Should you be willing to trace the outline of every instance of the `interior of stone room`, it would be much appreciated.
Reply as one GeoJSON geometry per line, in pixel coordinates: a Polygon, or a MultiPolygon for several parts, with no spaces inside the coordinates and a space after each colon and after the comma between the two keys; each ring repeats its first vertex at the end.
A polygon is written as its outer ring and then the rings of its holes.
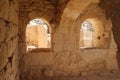
{"type": "Polygon", "coordinates": [[[120,0],[0,0],[0,80],[120,80],[120,0]]]}

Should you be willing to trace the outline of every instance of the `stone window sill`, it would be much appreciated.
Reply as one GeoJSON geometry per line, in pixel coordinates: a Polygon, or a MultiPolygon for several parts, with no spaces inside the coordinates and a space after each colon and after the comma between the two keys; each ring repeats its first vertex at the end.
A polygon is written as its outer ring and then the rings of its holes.
{"type": "Polygon", "coordinates": [[[33,49],[26,52],[32,52],[36,53],[41,52],[52,52],[52,49],[50,48],[37,48],[33,49]]]}

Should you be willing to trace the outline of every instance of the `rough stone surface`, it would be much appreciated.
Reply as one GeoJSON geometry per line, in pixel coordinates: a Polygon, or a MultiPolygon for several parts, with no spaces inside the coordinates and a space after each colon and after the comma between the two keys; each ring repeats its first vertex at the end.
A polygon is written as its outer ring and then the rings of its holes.
{"type": "Polygon", "coordinates": [[[113,27],[112,29],[114,38],[117,45],[118,50],[117,51],[117,59],[119,67],[120,67],[119,60],[120,62],[120,49],[119,51],[120,48],[120,44],[119,46],[120,42],[120,40],[119,42],[120,38],[119,35],[120,37],[119,33],[120,29],[119,27],[120,15],[120,1],[118,0],[114,0],[116,1],[112,0],[108,2],[104,0],[101,0],[99,5],[104,9],[105,9],[106,14],[106,18],[109,19],[111,18],[112,23],[113,27]]]}
{"type": "Polygon", "coordinates": [[[18,34],[17,36],[18,32],[18,15],[19,17],[18,12],[18,0],[11,0],[13,1],[7,0],[1,0],[0,3],[0,80],[19,80],[19,75],[18,64],[19,66],[18,60],[19,62],[18,57],[18,34]]]}
{"type": "MultiPolygon", "coordinates": [[[[117,63],[115,55],[116,55],[116,47],[112,47],[114,42],[110,40],[114,40],[112,36],[112,22],[111,20],[106,18],[106,14],[104,10],[100,7],[98,3],[101,1],[97,0],[66,0],[62,1],[58,0],[59,1],[53,0],[42,0],[40,1],[36,0],[32,1],[26,0],[22,0],[20,6],[21,6],[20,11],[20,15],[19,36],[19,44],[20,52],[24,58],[21,57],[21,63],[25,63],[21,65],[21,69],[24,68],[23,73],[28,74],[29,72],[30,70],[30,76],[32,76],[36,74],[40,74],[46,76],[58,76],[62,75],[67,76],[77,76],[81,74],[81,75],[85,76],[91,71],[96,72],[108,70],[109,71],[114,70],[118,70],[117,63]],[[52,33],[51,34],[52,38],[51,44],[52,46],[50,50],[52,52],[49,52],[49,50],[43,54],[44,51],[42,49],[38,49],[38,51],[34,50],[30,53],[26,53],[26,47],[22,47],[27,45],[26,44],[26,35],[25,37],[26,31],[26,26],[30,20],[34,19],[36,18],[40,18],[45,20],[50,24],[52,33]],[[90,20],[93,25],[95,26],[94,40],[95,47],[98,49],[80,49],[79,39],[81,38],[80,33],[80,29],[82,22],[86,20],[86,19],[90,20]],[[83,7],[77,7],[81,5],[83,7]],[[34,72],[37,71],[37,73],[34,72]]],[[[27,76],[28,80],[29,79],[28,75],[23,76],[27,76]]],[[[39,77],[38,75],[35,77],[39,77]]]]}
{"type": "Polygon", "coordinates": [[[120,76],[118,68],[120,67],[120,27],[119,29],[120,23],[120,0],[0,0],[0,80],[57,80],[112,80],[120,80],[120,76]],[[29,21],[36,18],[41,18],[49,24],[51,31],[51,48],[47,49],[43,49],[39,48],[33,50],[29,52],[26,51],[27,47],[26,42],[26,28],[29,21]],[[81,24],[86,20],[90,20],[94,27],[94,42],[95,48],[91,48],[83,49],[80,48],[80,40],[82,36],[80,36],[80,32],[81,24]]]}

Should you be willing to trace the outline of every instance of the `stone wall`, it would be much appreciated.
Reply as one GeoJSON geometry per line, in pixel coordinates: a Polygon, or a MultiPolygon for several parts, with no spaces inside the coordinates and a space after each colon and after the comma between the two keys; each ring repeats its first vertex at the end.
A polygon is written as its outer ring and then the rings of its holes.
{"type": "MultiPolygon", "coordinates": [[[[69,27],[65,25],[64,26],[66,29],[67,30],[61,30],[63,26],[62,26],[58,27],[57,31],[53,34],[53,42],[51,43],[54,43],[52,49],[53,47],[53,51],[49,52],[43,52],[39,50],[39,52],[33,52],[27,53],[24,58],[26,61],[25,60],[25,65],[26,71],[25,72],[27,75],[28,80],[30,75],[32,79],[33,77],[36,79],[40,77],[40,76],[65,76],[72,75],[70,76],[84,75],[85,72],[86,76],[88,73],[93,72],[99,72],[109,70],[107,71],[118,70],[118,68],[116,58],[116,45],[112,36],[111,26],[111,22],[110,20],[106,20],[104,13],[98,5],[88,5],[89,8],[86,13],[81,16],[79,16],[74,25],[74,26],[69,26],[69,27]],[[80,25],[86,18],[100,18],[101,23],[103,24],[105,24],[101,26],[108,29],[104,29],[110,33],[109,41],[107,41],[109,45],[109,47],[100,49],[80,49],[79,47],[80,29],[80,25]],[[73,29],[69,30],[70,27],[73,29]],[[96,14],[94,15],[92,17],[92,14],[96,14]],[[96,12],[100,12],[101,13],[96,13],[96,12]],[[34,72],[38,71],[37,72],[37,74],[34,72]],[[31,76],[34,75],[35,75],[36,74],[36,76],[31,76]],[[29,71],[30,73],[30,74],[28,73],[29,71]],[[40,74],[41,75],[37,75],[38,74],[40,74]],[[34,74],[32,74],[33,72],[34,74]],[[68,30],[70,31],[67,31],[68,30]]],[[[102,42],[105,44],[106,44],[106,42],[102,42]]]]}
{"type": "Polygon", "coordinates": [[[92,73],[96,73],[104,71],[116,71],[118,70],[118,66],[116,56],[116,45],[113,38],[112,39],[111,43],[110,48],[106,49],[88,49],[78,50],[78,54],[77,51],[73,53],[72,52],[62,51],[65,53],[59,53],[59,57],[58,55],[56,56],[54,54],[56,53],[52,52],[45,52],[40,51],[40,50],[36,52],[34,51],[28,53],[24,56],[25,62],[25,73],[26,79],[39,79],[40,77],[44,77],[61,76],[65,75],[68,76],[74,76],[81,75],[83,76],[88,74],[92,72],[92,73]],[[56,62],[59,63],[58,66],[55,65],[56,62]],[[56,58],[57,57],[57,61],[55,61],[56,58]],[[69,63],[69,66],[66,65],[69,63]],[[62,59],[62,63],[61,61],[62,59]],[[63,64],[64,62],[64,66],[63,64]],[[55,68],[57,67],[57,69],[55,68]]]}
{"type": "MultiPolygon", "coordinates": [[[[19,80],[19,70],[17,69],[20,69],[20,78],[21,80],[33,78],[35,80],[40,78],[40,76],[66,76],[87,75],[87,73],[92,72],[92,71],[97,72],[105,70],[118,70],[116,58],[116,52],[118,47],[118,53],[120,53],[120,34],[119,36],[120,29],[119,31],[120,11],[120,4],[119,0],[110,0],[110,3],[106,0],[100,0],[100,6],[103,8],[98,7],[99,0],[44,0],[1,0],[0,3],[0,80],[19,80]],[[52,48],[48,50],[45,51],[40,49],[36,52],[35,51],[27,53],[26,52],[26,27],[29,21],[36,18],[40,18],[47,21],[51,25],[52,35],[52,48]],[[102,45],[106,43],[111,45],[109,45],[109,47],[101,49],[85,49],[83,50],[79,48],[80,28],[81,23],[88,18],[96,18],[100,19],[103,24],[105,30],[109,32],[111,38],[109,38],[104,41],[99,41],[102,45]],[[115,42],[114,41],[112,34],[111,27],[113,24],[113,29],[112,27],[114,38],[115,38],[115,42]],[[116,42],[117,44],[117,48],[115,44],[115,43],[116,42]],[[21,19],[18,19],[18,15],[19,17],[21,19]],[[36,74],[40,74],[41,75],[36,75],[36,74]],[[20,64],[19,66],[18,68],[18,64],[20,64]],[[111,23],[112,20],[112,25],[111,23]],[[18,40],[19,37],[19,42],[18,40]],[[20,54],[17,53],[19,52],[20,54]]],[[[118,57],[118,61],[120,61],[119,55],[117,53],[118,57]]]]}
{"type": "Polygon", "coordinates": [[[70,0],[66,6],[66,0],[63,7],[61,4],[63,4],[53,0],[49,2],[50,1],[43,0],[36,2],[38,0],[34,1],[29,1],[25,0],[27,1],[21,1],[20,21],[21,25],[19,27],[19,36],[20,34],[19,45],[20,51],[23,55],[21,59],[21,66],[25,69],[23,70],[25,74],[23,77],[27,77],[25,78],[30,79],[29,75],[30,77],[34,79],[39,79],[40,75],[43,76],[70,76],[83,75],[81,74],[92,72],[90,71],[99,72],[105,70],[110,70],[108,71],[114,70],[118,70],[117,66],[116,57],[116,47],[111,47],[109,43],[113,44],[115,42],[110,40],[114,38],[111,38],[112,30],[111,31],[112,26],[111,19],[107,20],[105,14],[104,10],[98,6],[99,0],[74,0],[70,0]],[[26,53],[26,35],[25,37],[26,31],[26,25],[30,20],[35,18],[43,18],[50,23],[52,32],[51,34],[52,38],[52,48],[46,52],[40,49],[36,52],[32,51],[33,52],[26,53]],[[109,32],[109,38],[103,40],[99,40],[100,44],[104,45],[109,44],[107,48],[102,46],[102,49],[88,49],[82,50],[79,48],[80,28],[82,22],[88,18],[92,18],[99,19],[102,27],[104,29],[100,35],[101,37],[104,31],[109,32]],[[47,12],[45,7],[49,5],[52,4],[51,6],[54,6],[54,10],[53,8],[50,13],[55,16],[46,16],[47,12]],[[42,5],[44,2],[44,6],[43,9],[42,7],[36,8],[38,2],[40,5],[40,1],[42,5]],[[57,8],[54,4],[54,1],[56,5],[57,3],[57,8]],[[48,2],[48,5],[45,5],[46,2],[48,2]],[[78,6],[82,6],[83,7],[78,7],[78,6]],[[24,63],[24,67],[23,67],[23,63],[24,63]],[[43,10],[38,10],[41,9],[43,10]],[[112,53],[110,52],[113,51],[112,53]]]}
{"type": "Polygon", "coordinates": [[[119,64],[120,60],[120,34],[119,36],[120,32],[119,34],[120,30],[119,25],[120,25],[119,20],[120,22],[120,1],[118,0],[112,0],[108,1],[104,0],[101,0],[99,5],[104,9],[105,9],[106,14],[106,18],[109,19],[111,19],[113,27],[112,30],[113,30],[113,34],[115,39],[115,41],[117,44],[118,49],[117,53],[117,57],[119,66],[120,68],[120,62],[119,64]]]}
{"type": "Polygon", "coordinates": [[[18,61],[19,61],[18,54],[18,34],[17,36],[18,32],[18,16],[19,12],[18,7],[18,0],[0,0],[0,80],[19,80],[18,61]]]}
{"type": "Polygon", "coordinates": [[[54,76],[53,66],[54,62],[54,60],[53,53],[51,52],[44,52],[40,51],[42,52],[30,52],[26,54],[28,55],[24,56],[24,57],[26,61],[25,62],[25,73],[26,79],[40,79],[38,78],[46,76],[49,77],[54,76]]]}
{"type": "MultiPolygon", "coordinates": [[[[93,70],[94,71],[99,70],[97,71],[107,70],[107,64],[105,60],[107,56],[109,48],[110,47],[103,47],[107,44],[110,44],[111,36],[111,30],[112,26],[111,25],[111,21],[106,19],[105,16],[104,10],[101,9],[98,5],[99,4],[94,3],[84,4],[85,5],[83,6],[88,5],[84,8],[85,9],[79,7],[75,8],[77,3],[80,1],[76,0],[75,1],[75,4],[74,3],[73,4],[71,0],[71,2],[65,10],[62,17],[61,23],[59,27],[54,35],[53,41],[54,43],[53,47],[54,55],[54,65],[55,75],[79,75],[81,72],[93,70]],[[102,27],[102,30],[100,34],[97,34],[96,38],[96,40],[98,35],[98,37],[100,36],[102,37],[102,35],[104,32],[108,32],[110,34],[108,38],[102,38],[101,39],[102,40],[97,40],[98,42],[98,44],[102,45],[101,49],[92,49],[80,50],[79,45],[80,31],[81,23],[87,19],[94,19],[94,18],[99,20],[99,23],[103,23],[100,25],[94,27],[98,27],[97,30],[101,29],[102,27]],[[74,11],[71,13],[72,9],[74,11]],[[81,10],[82,9],[82,12],[79,12],[81,10]],[[80,10],[78,11],[77,10],[77,9],[80,10]],[[73,6],[70,6],[71,5],[73,6]]],[[[83,3],[81,3],[82,6],[83,4],[83,3]]],[[[77,5],[81,5],[79,4],[77,4],[77,5]]]]}
{"type": "Polygon", "coordinates": [[[23,79],[24,79],[24,75],[21,75],[24,73],[25,61],[23,58],[23,57],[26,53],[26,29],[27,25],[29,22],[30,21],[36,18],[39,18],[46,22],[50,23],[51,29],[54,27],[54,23],[53,23],[54,21],[56,12],[57,0],[20,0],[20,14],[19,18],[20,16],[19,33],[19,50],[20,48],[19,52],[21,53],[20,58],[20,67],[19,65],[20,69],[20,74],[21,72],[20,78],[23,79]]]}

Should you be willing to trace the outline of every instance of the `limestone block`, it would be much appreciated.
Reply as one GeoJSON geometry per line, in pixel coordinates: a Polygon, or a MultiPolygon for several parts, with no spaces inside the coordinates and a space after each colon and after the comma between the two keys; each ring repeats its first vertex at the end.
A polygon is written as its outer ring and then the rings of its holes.
{"type": "Polygon", "coordinates": [[[42,65],[42,66],[46,65],[50,65],[53,64],[53,54],[50,52],[45,52],[33,53],[35,52],[31,53],[33,52],[29,53],[23,58],[25,58],[25,62],[27,66],[34,66],[38,67],[42,65]]]}
{"type": "Polygon", "coordinates": [[[107,60],[106,58],[107,64],[107,69],[110,70],[118,70],[117,55],[116,50],[117,49],[110,49],[108,55],[107,60]]]}
{"type": "Polygon", "coordinates": [[[5,41],[7,42],[7,41],[16,36],[17,36],[18,32],[18,28],[17,25],[16,25],[12,23],[10,23],[7,28],[7,37],[5,41]]]}
{"type": "Polygon", "coordinates": [[[7,21],[8,17],[9,5],[9,0],[1,0],[0,3],[0,18],[6,19],[7,21]]]}
{"type": "MultiPolygon", "coordinates": [[[[84,72],[85,70],[85,72],[88,71],[89,71],[88,64],[88,62],[84,60],[80,60],[77,64],[76,62],[77,66],[76,64],[77,70],[77,71],[82,72],[84,72]]],[[[72,65],[72,64],[71,63],[71,65],[72,65]]]]}
{"type": "Polygon", "coordinates": [[[46,5],[46,8],[49,9],[50,9],[54,10],[55,8],[55,6],[51,5],[46,5]]]}
{"type": "Polygon", "coordinates": [[[18,3],[17,5],[18,0],[12,0],[14,1],[10,1],[10,5],[8,13],[9,13],[8,16],[9,14],[8,18],[10,22],[15,23],[17,24],[18,22],[18,11],[19,13],[18,8],[18,3]]]}
{"type": "Polygon", "coordinates": [[[110,45],[110,49],[108,50],[108,54],[106,59],[107,63],[107,69],[110,70],[118,70],[117,56],[117,47],[113,37],[113,36],[112,34],[112,39],[110,45]]]}
{"type": "Polygon", "coordinates": [[[105,23],[105,28],[104,26],[105,30],[106,31],[111,31],[112,29],[112,25],[111,20],[106,20],[105,23]]]}
{"type": "Polygon", "coordinates": [[[5,80],[7,78],[6,75],[5,71],[3,70],[1,70],[0,75],[0,80],[5,80]]]}
{"type": "Polygon", "coordinates": [[[81,53],[80,55],[79,51],[78,51],[74,50],[76,51],[70,52],[70,57],[69,55],[70,61],[71,66],[73,64],[77,64],[77,67],[79,65],[84,66],[82,65],[88,64],[86,62],[82,60],[81,53]]]}
{"type": "Polygon", "coordinates": [[[89,61],[93,61],[99,59],[98,61],[101,60],[103,61],[104,60],[108,57],[107,56],[108,51],[105,49],[85,49],[81,54],[82,58],[85,60],[91,62],[89,61]]]}
{"type": "Polygon", "coordinates": [[[10,57],[14,52],[15,51],[17,46],[18,46],[18,38],[16,37],[8,41],[7,46],[8,44],[8,57],[10,57]]]}
{"type": "Polygon", "coordinates": [[[16,51],[15,49],[12,61],[12,69],[14,70],[15,76],[18,72],[18,67],[19,61],[18,52],[18,48],[16,48],[16,51]]]}
{"type": "Polygon", "coordinates": [[[9,61],[6,67],[6,78],[10,80],[11,80],[13,73],[12,75],[13,71],[11,67],[11,63],[9,61]]]}
{"type": "Polygon", "coordinates": [[[30,0],[21,0],[21,2],[28,2],[30,0]]]}
{"type": "Polygon", "coordinates": [[[84,62],[86,61],[82,61],[81,59],[81,61],[74,63],[70,63],[71,61],[68,63],[68,67],[66,66],[62,67],[68,70],[66,71],[68,72],[72,75],[78,76],[79,74],[80,76],[80,73],[89,71],[89,68],[87,67],[87,63],[84,62]],[[80,63],[79,64],[79,62],[80,62],[80,63]]]}
{"type": "Polygon", "coordinates": [[[108,79],[104,79],[104,78],[97,75],[90,75],[86,77],[88,78],[86,79],[91,80],[106,80],[108,79]]]}
{"type": "Polygon", "coordinates": [[[103,63],[99,63],[95,64],[89,64],[88,67],[93,70],[104,70],[105,68],[105,64],[103,63]]]}
{"type": "Polygon", "coordinates": [[[42,9],[40,8],[44,9],[45,7],[45,3],[44,5],[43,1],[37,0],[35,0],[36,4],[34,5],[38,7],[38,9],[42,9]],[[37,2],[38,2],[38,3],[37,4],[37,2]]]}
{"type": "Polygon", "coordinates": [[[63,43],[64,47],[64,50],[72,51],[76,50],[75,49],[76,44],[75,46],[76,41],[74,35],[73,33],[73,35],[69,34],[65,36],[70,36],[66,38],[64,38],[64,45],[63,43]]]}
{"type": "Polygon", "coordinates": [[[51,77],[55,74],[54,73],[53,70],[45,70],[44,74],[46,75],[44,76],[51,77]]]}
{"type": "Polygon", "coordinates": [[[6,24],[4,20],[0,19],[0,42],[4,40],[6,36],[6,24]]]}
{"type": "Polygon", "coordinates": [[[71,54],[67,51],[63,51],[65,52],[56,53],[55,56],[55,60],[54,58],[55,64],[54,65],[56,66],[54,66],[58,71],[62,72],[66,72],[64,73],[69,72],[70,67],[69,69],[70,60],[69,55],[71,54]]]}
{"type": "Polygon", "coordinates": [[[82,72],[81,75],[83,76],[87,76],[88,72],[82,72]]]}
{"type": "Polygon", "coordinates": [[[5,64],[6,65],[8,60],[7,55],[8,57],[7,53],[8,55],[7,50],[7,45],[5,43],[1,43],[0,46],[0,71],[4,66],[5,68],[5,64]]]}
{"type": "Polygon", "coordinates": [[[62,64],[66,65],[70,62],[69,61],[70,56],[69,58],[70,54],[68,51],[62,51],[64,52],[56,53],[55,56],[55,60],[58,64],[62,64]]]}
{"type": "Polygon", "coordinates": [[[19,47],[20,45],[19,50],[20,48],[19,53],[21,53],[23,55],[27,54],[26,53],[26,44],[25,42],[21,43],[23,42],[19,43],[19,47]],[[25,47],[23,47],[24,45],[25,47]]]}
{"type": "Polygon", "coordinates": [[[112,32],[111,38],[110,49],[116,49],[117,51],[117,45],[114,39],[113,34],[112,32]]]}
{"type": "Polygon", "coordinates": [[[53,37],[53,44],[54,42],[53,46],[54,52],[57,52],[55,53],[59,52],[63,51],[64,44],[63,46],[64,42],[64,34],[60,33],[56,33],[53,37]]]}
{"type": "Polygon", "coordinates": [[[42,18],[46,19],[48,22],[51,21],[54,16],[52,14],[54,13],[49,12],[51,13],[47,12],[45,12],[47,13],[43,15],[42,18]]]}
{"type": "Polygon", "coordinates": [[[37,17],[35,16],[39,17],[43,17],[41,16],[45,13],[37,11],[33,10],[35,11],[33,11],[28,14],[30,19],[33,19],[37,17]]]}

